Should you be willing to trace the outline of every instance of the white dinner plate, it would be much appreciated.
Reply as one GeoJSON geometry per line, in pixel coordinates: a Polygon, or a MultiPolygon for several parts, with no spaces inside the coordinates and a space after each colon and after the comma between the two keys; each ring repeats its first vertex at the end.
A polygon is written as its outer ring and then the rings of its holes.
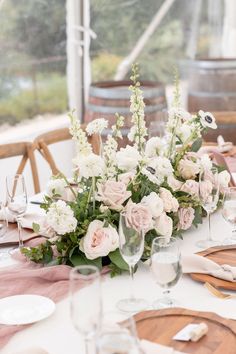
{"type": "Polygon", "coordinates": [[[21,325],[33,323],[41,320],[48,317],[54,312],[55,308],[55,303],[50,299],[46,297],[37,295],[16,295],[0,299],[0,324],[11,325],[21,325]]]}

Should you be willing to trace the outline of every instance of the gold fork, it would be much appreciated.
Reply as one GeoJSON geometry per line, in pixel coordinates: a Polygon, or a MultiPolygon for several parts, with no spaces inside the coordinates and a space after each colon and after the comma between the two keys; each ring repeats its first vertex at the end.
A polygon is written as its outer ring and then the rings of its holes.
{"type": "Polygon", "coordinates": [[[216,288],[212,285],[210,283],[206,282],[204,285],[208,290],[211,293],[215,296],[219,298],[224,299],[236,298],[236,295],[228,294],[221,291],[216,288]]]}

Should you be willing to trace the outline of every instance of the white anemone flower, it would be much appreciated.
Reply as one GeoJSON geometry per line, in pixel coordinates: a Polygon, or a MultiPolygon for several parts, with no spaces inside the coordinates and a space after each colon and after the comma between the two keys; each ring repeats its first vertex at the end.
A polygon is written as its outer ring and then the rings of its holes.
{"type": "Polygon", "coordinates": [[[203,127],[208,127],[213,129],[217,129],[217,126],[215,118],[210,112],[205,112],[201,110],[198,113],[198,114],[200,117],[200,121],[203,127]]]}

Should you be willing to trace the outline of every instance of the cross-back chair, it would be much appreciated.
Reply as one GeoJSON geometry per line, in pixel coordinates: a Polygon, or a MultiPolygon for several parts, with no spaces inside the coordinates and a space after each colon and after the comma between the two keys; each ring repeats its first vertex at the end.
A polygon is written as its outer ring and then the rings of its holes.
{"type": "Polygon", "coordinates": [[[12,157],[22,156],[18,167],[16,171],[16,174],[22,174],[25,168],[27,162],[29,159],[30,164],[33,182],[35,194],[40,192],[39,178],[38,175],[37,167],[34,154],[34,149],[32,143],[28,142],[16,142],[18,143],[14,143],[2,144],[0,146],[0,159],[4,159],[12,157]]]}

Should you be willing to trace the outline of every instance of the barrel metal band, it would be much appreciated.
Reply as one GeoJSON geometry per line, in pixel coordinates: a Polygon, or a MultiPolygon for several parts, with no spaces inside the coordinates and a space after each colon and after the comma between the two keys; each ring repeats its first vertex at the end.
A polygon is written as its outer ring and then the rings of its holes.
{"type": "MultiPolygon", "coordinates": [[[[102,98],[113,99],[129,99],[131,92],[128,88],[119,88],[115,87],[109,88],[99,88],[94,86],[90,86],[89,92],[90,96],[102,98]]],[[[144,98],[148,99],[155,98],[161,96],[165,96],[165,89],[163,88],[153,87],[155,88],[146,89],[146,88],[143,90],[143,94],[144,98]]]]}
{"type": "MultiPolygon", "coordinates": [[[[118,112],[118,113],[123,114],[129,114],[130,112],[130,108],[128,107],[122,107],[118,106],[113,107],[107,106],[100,106],[89,104],[87,105],[87,109],[93,112],[95,112],[107,114],[114,114],[118,112]]],[[[166,108],[166,103],[162,104],[146,106],[145,107],[144,109],[145,113],[153,113],[159,111],[166,108]]]]}
{"type": "Polygon", "coordinates": [[[230,97],[236,97],[236,92],[214,92],[196,91],[192,91],[192,90],[188,92],[189,95],[199,97],[215,97],[219,98],[230,97]]]}

